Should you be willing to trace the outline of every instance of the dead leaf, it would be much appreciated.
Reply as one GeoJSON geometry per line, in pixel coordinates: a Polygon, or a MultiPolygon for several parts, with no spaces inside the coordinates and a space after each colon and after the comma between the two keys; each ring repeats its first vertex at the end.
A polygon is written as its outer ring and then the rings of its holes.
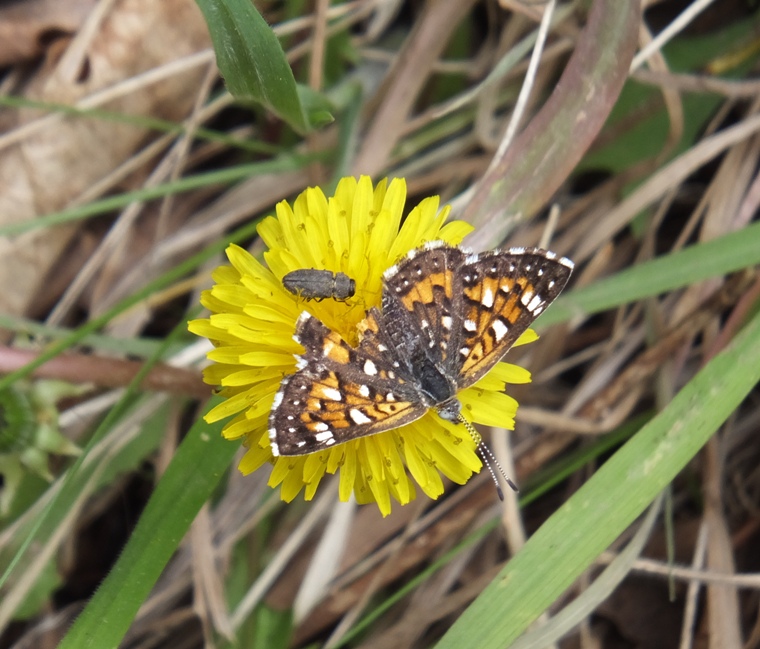
{"type": "Polygon", "coordinates": [[[26,0],[0,7],[0,67],[4,67],[41,56],[52,38],[73,34],[81,25],[87,15],[95,4],[95,0],[26,0]]]}
{"type": "MultiPolygon", "coordinates": [[[[0,225],[33,221],[38,216],[57,211],[71,204],[86,190],[129,157],[149,136],[149,130],[129,123],[84,116],[47,118],[40,110],[20,109],[14,113],[16,129],[44,118],[40,128],[15,141],[7,133],[0,141],[0,225]]],[[[40,69],[19,94],[29,99],[73,104],[151,69],[209,48],[210,40],[201,13],[193,0],[118,0],[102,20],[83,50],[84,57],[73,62],[65,56],[40,69]]],[[[0,297],[0,311],[10,314],[25,314],[51,265],[79,230],[76,223],[33,231],[19,236],[0,239],[0,280],[5,288],[0,297]]],[[[207,68],[195,64],[153,83],[140,85],[104,104],[101,108],[130,115],[149,116],[179,121],[192,109],[195,90],[207,68]]],[[[70,45],[82,46],[75,38],[70,45]]]]}

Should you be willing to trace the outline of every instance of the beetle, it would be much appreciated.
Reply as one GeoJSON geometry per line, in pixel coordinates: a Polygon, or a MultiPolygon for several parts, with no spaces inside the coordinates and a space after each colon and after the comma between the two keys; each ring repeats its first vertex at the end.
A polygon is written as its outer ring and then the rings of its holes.
{"type": "Polygon", "coordinates": [[[308,300],[320,301],[327,298],[331,298],[338,301],[345,301],[354,296],[356,289],[356,282],[343,272],[333,272],[328,270],[310,269],[300,269],[287,273],[282,279],[283,286],[291,293],[308,300]]]}

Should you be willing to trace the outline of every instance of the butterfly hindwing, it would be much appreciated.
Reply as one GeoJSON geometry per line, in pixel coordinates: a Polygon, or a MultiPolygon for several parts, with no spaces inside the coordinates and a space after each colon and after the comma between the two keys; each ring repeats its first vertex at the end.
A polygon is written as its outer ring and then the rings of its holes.
{"type": "Polygon", "coordinates": [[[401,380],[380,354],[370,355],[368,343],[357,349],[352,348],[338,335],[308,313],[304,313],[299,319],[295,337],[306,349],[299,361],[299,370],[284,380],[274,402],[269,421],[269,434],[274,455],[300,455],[322,450],[336,444],[404,425],[422,416],[427,409],[416,398],[416,392],[401,380]]]}

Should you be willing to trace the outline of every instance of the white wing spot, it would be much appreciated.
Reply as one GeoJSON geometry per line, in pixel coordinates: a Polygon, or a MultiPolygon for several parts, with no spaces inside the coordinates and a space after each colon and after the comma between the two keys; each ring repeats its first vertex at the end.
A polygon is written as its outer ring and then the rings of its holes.
{"type": "Polygon", "coordinates": [[[548,284],[548,288],[551,289],[555,284],[556,283],[555,280],[551,280],[548,284]]]}
{"type": "Polygon", "coordinates": [[[464,321],[464,329],[467,331],[472,332],[476,332],[477,330],[477,323],[471,320],[468,319],[464,321]]]}
{"type": "Polygon", "coordinates": [[[542,306],[543,300],[539,295],[536,295],[527,306],[527,308],[530,312],[535,314],[536,310],[537,309],[542,306]]]}
{"type": "Polygon", "coordinates": [[[360,395],[366,398],[369,397],[370,393],[369,387],[365,385],[361,385],[358,390],[360,395]]]}
{"type": "Polygon", "coordinates": [[[325,423],[323,422],[317,422],[313,425],[313,429],[317,432],[323,432],[329,430],[329,426],[325,423]]]}
{"type": "Polygon", "coordinates": [[[452,318],[449,316],[443,316],[441,319],[441,324],[445,329],[450,330],[452,325],[452,318]]]}
{"type": "Polygon", "coordinates": [[[278,457],[280,455],[279,451],[279,447],[276,440],[276,431],[273,427],[268,430],[268,434],[272,451],[274,457],[278,457]]]}
{"type": "Polygon", "coordinates": [[[531,301],[533,298],[534,294],[532,291],[528,290],[528,291],[524,292],[521,297],[521,302],[524,306],[528,306],[528,305],[531,301]]]}
{"type": "Polygon", "coordinates": [[[326,387],[322,387],[322,396],[326,399],[339,402],[342,401],[342,396],[339,390],[334,388],[326,387]]]}
{"type": "Polygon", "coordinates": [[[397,265],[394,265],[390,267],[383,273],[383,277],[384,279],[388,279],[391,277],[396,274],[397,270],[398,270],[397,265]]]}
{"type": "Polygon", "coordinates": [[[384,345],[379,343],[377,347],[378,351],[383,352],[387,351],[389,349],[384,345]]]}
{"type": "Polygon", "coordinates": [[[385,395],[385,400],[389,402],[394,402],[397,400],[396,399],[395,395],[391,392],[390,392],[385,395]]]}
{"type": "Polygon", "coordinates": [[[459,351],[461,355],[466,356],[468,356],[470,351],[471,350],[467,347],[461,347],[459,351]]]}
{"type": "Polygon", "coordinates": [[[333,438],[333,433],[329,430],[325,430],[327,431],[317,433],[314,437],[317,442],[323,443],[328,441],[333,438]]]}
{"type": "Polygon", "coordinates": [[[334,348],[335,344],[331,341],[327,341],[324,345],[323,350],[323,356],[327,357],[334,348]]]}
{"type": "Polygon", "coordinates": [[[371,419],[358,409],[352,409],[349,411],[349,415],[354,422],[358,425],[364,424],[371,423],[371,419]]]}
{"type": "Polygon", "coordinates": [[[375,365],[372,361],[368,359],[364,364],[363,371],[368,375],[372,376],[377,375],[377,369],[375,365]]]}
{"type": "Polygon", "coordinates": [[[501,342],[501,341],[508,332],[508,328],[501,319],[496,319],[492,325],[494,332],[495,338],[497,342],[501,342]]]}
{"type": "Polygon", "coordinates": [[[420,325],[422,329],[425,329],[429,327],[429,324],[427,320],[423,319],[422,321],[421,319],[420,325]]]}
{"type": "Polygon", "coordinates": [[[488,308],[492,308],[494,304],[494,297],[493,293],[490,288],[487,288],[484,293],[481,302],[484,307],[488,308]]]}

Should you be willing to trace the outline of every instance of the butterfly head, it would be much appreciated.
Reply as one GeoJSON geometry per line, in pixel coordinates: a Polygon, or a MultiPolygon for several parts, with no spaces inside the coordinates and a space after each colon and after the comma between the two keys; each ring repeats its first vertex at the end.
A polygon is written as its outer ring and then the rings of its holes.
{"type": "Polygon", "coordinates": [[[442,419],[455,423],[459,423],[462,419],[461,410],[461,405],[459,401],[456,397],[452,397],[436,406],[438,414],[442,419]]]}

